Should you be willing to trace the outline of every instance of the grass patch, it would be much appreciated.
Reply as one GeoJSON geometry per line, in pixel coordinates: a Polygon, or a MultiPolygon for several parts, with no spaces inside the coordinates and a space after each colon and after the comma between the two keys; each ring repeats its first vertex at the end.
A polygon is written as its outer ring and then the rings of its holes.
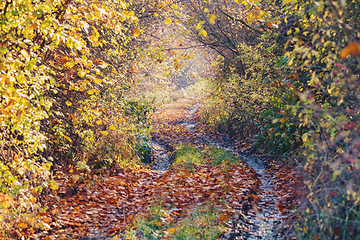
{"type": "Polygon", "coordinates": [[[221,233],[223,233],[226,229],[223,221],[220,221],[221,216],[220,212],[209,204],[197,207],[187,212],[187,214],[176,222],[171,221],[171,209],[163,207],[160,205],[154,205],[149,208],[148,211],[147,217],[138,218],[132,230],[128,230],[121,236],[127,239],[147,239],[151,240],[164,239],[174,239],[178,240],[195,239],[218,239],[221,233]]]}
{"type": "Polygon", "coordinates": [[[191,170],[193,169],[195,164],[203,164],[205,163],[202,152],[197,148],[191,144],[183,144],[178,147],[178,148],[175,155],[175,160],[173,164],[174,167],[183,167],[188,169],[191,170]]]}
{"type": "Polygon", "coordinates": [[[228,151],[217,147],[211,146],[207,146],[200,148],[198,148],[191,144],[183,144],[178,147],[175,156],[175,160],[173,164],[174,167],[186,168],[192,171],[195,165],[203,164],[222,165],[227,165],[230,163],[239,163],[241,160],[233,155],[228,151]]]}
{"type": "Polygon", "coordinates": [[[241,160],[233,155],[228,151],[217,147],[211,146],[205,146],[202,151],[203,155],[204,158],[208,159],[208,161],[215,165],[227,163],[237,163],[241,160]]]}
{"type": "Polygon", "coordinates": [[[223,224],[220,220],[220,213],[215,209],[208,205],[204,205],[206,206],[201,206],[197,207],[194,211],[192,211],[188,218],[186,218],[174,225],[174,229],[176,230],[172,239],[214,239],[218,239],[221,233],[225,231],[225,228],[223,224]]]}

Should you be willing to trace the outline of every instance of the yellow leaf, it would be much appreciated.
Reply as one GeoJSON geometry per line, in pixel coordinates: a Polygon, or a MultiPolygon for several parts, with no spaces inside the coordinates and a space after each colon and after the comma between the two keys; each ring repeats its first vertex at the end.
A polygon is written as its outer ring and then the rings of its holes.
{"type": "Polygon", "coordinates": [[[166,4],[170,4],[171,2],[171,0],[166,0],[164,1],[166,4]]]}
{"type": "Polygon", "coordinates": [[[306,133],[302,135],[302,141],[305,142],[308,140],[308,133],[306,133]]]}
{"type": "Polygon", "coordinates": [[[108,132],[106,131],[101,131],[101,134],[105,136],[109,135],[108,134],[108,132]]]}
{"type": "Polygon", "coordinates": [[[132,34],[134,37],[138,37],[140,34],[140,29],[139,28],[135,28],[132,32],[132,34]]]}
{"type": "Polygon", "coordinates": [[[166,18],[168,19],[165,19],[165,24],[170,25],[172,22],[170,18],[166,18]]]}
{"type": "Polygon", "coordinates": [[[155,225],[160,227],[161,226],[162,226],[161,222],[159,221],[155,221],[154,225],[155,223],[155,225]]]}
{"type": "Polygon", "coordinates": [[[14,201],[13,200],[12,196],[8,194],[6,195],[5,196],[5,200],[9,201],[10,202],[14,201]]]}
{"type": "Polygon", "coordinates": [[[8,208],[11,206],[10,202],[6,201],[5,201],[1,204],[3,204],[3,208],[7,209],[8,208]]]}
{"type": "Polygon", "coordinates": [[[214,14],[210,16],[209,21],[211,24],[215,24],[215,22],[216,14],[215,16],[214,14]]]}
{"type": "Polygon", "coordinates": [[[102,125],[102,121],[98,120],[97,119],[96,124],[100,125],[101,123],[102,125]]]}
{"type": "Polygon", "coordinates": [[[65,102],[67,106],[71,106],[72,104],[72,102],[68,101],[65,102]]]}
{"type": "Polygon", "coordinates": [[[90,95],[92,95],[94,93],[93,90],[89,90],[86,92],[90,95]]]}
{"type": "Polygon", "coordinates": [[[333,172],[333,179],[335,180],[340,173],[340,170],[337,170],[333,172]]]}
{"type": "Polygon", "coordinates": [[[199,22],[196,27],[196,30],[198,30],[202,28],[202,22],[199,22]]]}
{"type": "Polygon", "coordinates": [[[98,41],[98,38],[94,36],[89,36],[88,38],[90,42],[95,43],[99,42],[98,41]]]}
{"type": "Polygon", "coordinates": [[[90,71],[83,69],[78,69],[78,71],[77,75],[82,78],[86,76],[86,74],[90,71]]]}
{"type": "Polygon", "coordinates": [[[95,77],[94,81],[97,85],[98,84],[102,82],[102,79],[96,78],[95,77]]]}
{"type": "Polygon", "coordinates": [[[110,128],[109,129],[111,130],[115,130],[118,129],[114,126],[112,125],[108,127],[110,128]]]}
{"type": "Polygon", "coordinates": [[[17,76],[17,82],[21,84],[25,83],[26,79],[25,76],[21,75],[17,76]]]}
{"type": "Polygon", "coordinates": [[[112,73],[117,74],[118,74],[118,73],[114,67],[112,70],[112,73]]]}
{"type": "Polygon", "coordinates": [[[175,3],[174,5],[173,3],[172,8],[176,10],[178,7],[175,3]]]}
{"type": "Polygon", "coordinates": [[[156,17],[160,16],[158,14],[158,13],[155,12],[154,15],[156,17]]]}
{"type": "Polygon", "coordinates": [[[207,37],[207,31],[203,29],[201,29],[201,32],[200,30],[199,35],[201,35],[205,37],[206,35],[207,37]]]}

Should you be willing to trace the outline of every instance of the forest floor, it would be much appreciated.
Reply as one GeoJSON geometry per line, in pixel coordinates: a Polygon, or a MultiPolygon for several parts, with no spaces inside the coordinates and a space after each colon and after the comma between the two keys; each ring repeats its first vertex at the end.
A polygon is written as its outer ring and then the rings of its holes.
{"type": "Polygon", "coordinates": [[[269,154],[260,154],[253,150],[247,139],[240,139],[223,134],[218,134],[207,129],[200,123],[201,102],[194,99],[182,99],[166,105],[156,111],[153,118],[153,133],[151,142],[154,150],[154,163],[147,167],[135,166],[127,168],[118,166],[104,173],[99,180],[92,178],[82,178],[82,173],[74,171],[70,177],[60,177],[58,183],[60,187],[45,199],[50,209],[42,215],[43,221],[49,225],[50,230],[34,235],[40,239],[218,239],[284,239],[288,234],[287,223],[293,217],[293,209],[304,195],[304,190],[295,170],[282,160],[269,154]]]}

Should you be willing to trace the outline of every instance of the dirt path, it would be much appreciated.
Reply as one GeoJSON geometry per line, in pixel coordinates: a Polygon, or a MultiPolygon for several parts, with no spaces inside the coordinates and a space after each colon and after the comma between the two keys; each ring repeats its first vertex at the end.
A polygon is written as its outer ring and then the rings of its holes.
{"type": "MultiPolygon", "coordinates": [[[[284,238],[277,230],[283,219],[277,207],[288,205],[299,198],[292,195],[294,190],[283,186],[289,178],[289,170],[280,168],[276,169],[277,174],[271,174],[264,161],[266,157],[255,154],[243,141],[202,129],[198,124],[199,120],[198,110],[201,104],[190,100],[183,100],[168,105],[158,111],[154,117],[154,132],[151,140],[156,160],[153,164],[153,169],[137,165],[128,167],[117,166],[104,172],[100,179],[88,176],[83,172],[74,172],[70,175],[57,179],[59,189],[50,193],[45,200],[50,209],[38,215],[47,223],[48,230],[39,232],[34,235],[34,239],[124,239],[123,234],[131,228],[135,232],[135,236],[142,236],[142,232],[136,228],[137,219],[148,216],[148,207],[152,205],[160,205],[168,207],[167,220],[162,223],[158,222],[159,231],[154,239],[177,239],[168,232],[171,228],[174,235],[176,224],[187,219],[195,206],[204,205],[210,202],[218,214],[213,226],[217,227],[221,225],[223,229],[218,233],[223,233],[220,239],[261,239],[274,240],[284,238]],[[225,162],[217,165],[206,162],[195,165],[191,170],[180,167],[171,167],[176,147],[185,143],[190,143],[198,149],[204,149],[210,145],[227,150],[243,161],[225,162]],[[279,182],[279,176],[284,176],[279,182]]],[[[197,228],[202,231],[204,226],[202,225],[197,228]]],[[[294,172],[290,179],[295,179],[294,172]]],[[[148,239],[141,237],[137,239],[148,239]]]]}
{"type": "MultiPolygon", "coordinates": [[[[274,240],[282,238],[281,234],[277,231],[282,221],[281,213],[277,207],[277,197],[274,193],[275,186],[272,180],[273,176],[269,175],[266,170],[266,165],[264,159],[254,153],[243,152],[237,149],[235,141],[227,136],[214,134],[209,132],[200,132],[197,128],[197,122],[195,118],[195,114],[201,105],[201,103],[196,103],[189,106],[184,106],[183,108],[184,112],[177,121],[175,118],[169,124],[176,126],[179,125],[184,128],[189,136],[196,136],[196,139],[190,139],[190,142],[198,145],[209,145],[218,147],[231,152],[234,155],[241,159],[257,173],[261,183],[259,188],[261,197],[257,205],[253,207],[255,214],[251,211],[246,215],[249,220],[247,225],[248,231],[239,228],[235,231],[241,233],[242,236],[235,239],[247,239],[251,240],[260,239],[274,240]]],[[[163,136],[157,135],[152,142],[155,151],[156,161],[153,167],[154,169],[164,171],[171,166],[171,153],[167,153],[166,149],[170,143],[163,140],[163,136]]],[[[236,235],[230,234],[226,237],[229,239],[236,235]]],[[[176,139],[171,139],[170,142],[173,141],[179,143],[176,139]]],[[[180,143],[186,143],[185,140],[180,143]]]]}

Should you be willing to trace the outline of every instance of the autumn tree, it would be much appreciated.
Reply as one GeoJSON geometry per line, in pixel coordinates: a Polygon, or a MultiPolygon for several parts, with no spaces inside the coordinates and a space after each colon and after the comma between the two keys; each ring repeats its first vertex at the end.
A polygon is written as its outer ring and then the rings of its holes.
{"type": "MultiPolygon", "coordinates": [[[[125,150],[129,145],[127,133],[118,134],[113,139],[109,136],[120,130],[126,133],[128,128],[123,115],[122,92],[128,83],[125,77],[118,74],[128,66],[120,61],[122,56],[130,56],[126,52],[126,45],[132,38],[131,32],[138,20],[133,11],[127,10],[129,3],[121,1],[108,1],[104,2],[61,0],[57,1],[4,1],[0,4],[2,11],[0,21],[1,26],[0,59],[1,89],[1,179],[1,202],[3,210],[1,225],[2,232],[20,237],[27,231],[29,235],[40,227],[48,227],[36,213],[46,211],[47,207],[38,200],[43,193],[57,187],[55,181],[50,178],[50,168],[65,171],[69,164],[76,165],[85,171],[86,161],[94,157],[93,162],[102,161],[92,155],[94,149],[107,150],[98,153],[107,155],[116,152],[118,148],[117,143],[125,150]],[[106,149],[103,143],[112,139],[114,144],[106,149]]],[[[129,157],[132,155],[124,150],[121,154],[129,157]]]]}

